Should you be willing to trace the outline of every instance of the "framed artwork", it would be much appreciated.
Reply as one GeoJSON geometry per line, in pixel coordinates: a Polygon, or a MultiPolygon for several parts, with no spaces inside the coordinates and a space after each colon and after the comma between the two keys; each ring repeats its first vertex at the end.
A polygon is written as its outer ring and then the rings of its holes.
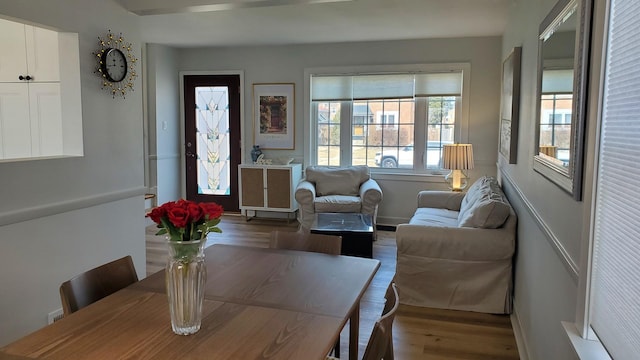
{"type": "Polygon", "coordinates": [[[295,149],[295,123],[294,119],[295,109],[295,83],[275,83],[271,84],[263,83],[253,84],[253,106],[254,128],[254,145],[259,145],[261,149],[295,149]]]}
{"type": "Polygon", "coordinates": [[[500,121],[499,152],[509,164],[515,164],[517,161],[517,146],[518,136],[519,114],[520,81],[521,67],[521,47],[515,47],[503,62],[502,75],[501,108],[500,121]]]}

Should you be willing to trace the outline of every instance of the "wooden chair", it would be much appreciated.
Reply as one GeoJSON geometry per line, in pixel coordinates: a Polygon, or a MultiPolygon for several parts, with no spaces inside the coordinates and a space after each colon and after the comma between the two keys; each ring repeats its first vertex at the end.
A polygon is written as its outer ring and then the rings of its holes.
{"type": "Polygon", "coordinates": [[[131,256],[126,256],[95,268],[79,275],[63,283],[60,287],[60,293],[64,314],[66,316],[127,286],[139,280],[138,279],[131,256]]]}
{"type": "Polygon", "coordinates": [[[387,291],[386,301],[383,314],[375,323],[372,334],[364,353],[363,360],[394,360],[393,342],[392,327],[399,304],[399,297],[395,283],[391,283],[387,291]]]}
{"type": "Polygon", "coordinates": [[[276,230],[271,232],[271,237],[269,247],[272,248],[305,251],[335,255],[341,255],[342,236],[338,236],[318,234],[313,234],[308,232],[300,231],[295,232],[289,231],[280,231],[276,230]]]}
{"type": "MultiPolygon", "coordinates": [[[[399,304],[399,296],[396,288],[395,283],[391,283],[385,296],[386,300],[382,316],[377,320],[375,324],[364,354],[361,360],[394,360],[392,328],[393,323],[399,304]]],[[[328,356],[326,360],[337,360],[337,358],[328,356]]]]}

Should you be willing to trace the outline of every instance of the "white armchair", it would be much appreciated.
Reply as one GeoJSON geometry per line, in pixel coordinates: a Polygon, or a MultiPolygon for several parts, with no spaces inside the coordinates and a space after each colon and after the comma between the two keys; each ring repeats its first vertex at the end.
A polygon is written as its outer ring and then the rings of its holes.
{"type": "Polygon", "coordinates": [[[305,169],[305,177],[298,185],[295,192],[295,198],[299,205],[299,222],[303,228],[308,228],[312,225],[315,213],[330,212],[357,213],[368,214],[372,216],[373,225],[375,230],[378,205],[382,200],[382,192],[377,182],[370,178],[368,166],[335,167],[315,166],[310,166],[305,169]]]}

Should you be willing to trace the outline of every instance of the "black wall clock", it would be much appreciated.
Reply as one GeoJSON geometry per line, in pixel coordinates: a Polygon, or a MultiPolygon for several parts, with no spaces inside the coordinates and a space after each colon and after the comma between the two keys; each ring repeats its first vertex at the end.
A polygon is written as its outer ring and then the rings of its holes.
{"type": "Polygon", "coordinates": [[[98,61],[96,72],[100,75],[102,83],[102,87],[108,90],[114,98],[118,96],[124,97],[129,90],[133,91],[134,81],[137,76],[135,65],[138,59],[131,53],[132,43],[126,43],[122,35],[115,37],[110,30],[105,38],[98,38],[100,46],[100,50],[94,53],[98,61]]]}
{"type": "Polygon", "coordinates": [[[101,64],[102,72],[109,81],[114,82],[120,82],[124,80],[126,76],[128,71],[127,64],[127,60],[125,56],[121,50],[115,48],[111,48],[102,54],[101,64]]]}

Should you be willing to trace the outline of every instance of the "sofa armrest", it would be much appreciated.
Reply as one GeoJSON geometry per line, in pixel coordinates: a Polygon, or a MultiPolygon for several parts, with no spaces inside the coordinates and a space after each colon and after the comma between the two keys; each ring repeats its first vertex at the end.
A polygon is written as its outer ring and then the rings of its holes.
{"type": "Polygon", "coordinates": [[[303,179],[299,183],[296,188],[295,193],[295,198],[298,203],[302,206],[307,205],[313,205],[314,200],[316,195],[315,185],[312,183],[303,179]]]}
{"type": "Polygon", "coordinates": [[[308,229],[312,224],[314,218],[315,208],[314,203],[316,196],[316,191],[314,183],[302,179],[297,186],[294,195],[295,199],[299,205],[299,213],[298,220],[303,229],[308,229]]]}
{"type": "Polygon", "coordinates": [[[463,192],[441,191],[424,190],[418,193],[418,208],[425,207],[446,209],[456,211],[460,211],[461,202],[465,195],[463,192]]]}
{"type": "Polygon", "coordinates": [[[379,185],[375,180],[371,178],[361,184],[359,191],[359,195],[361,199],[362,213],[374,215],[376,209],[378,205],[382,200],[383,197],[381,189],[379,185]]]}
{"type": "Polygon", "coordinates": [[[515,228],[484,229],[476,228],[442,227],[405,224],[399,224],[396,229],[396,235],[398,258],[402,255],[415,257],[471,261],[489,261],[509,259],[513,256],[515,249],[515,228]]]}

